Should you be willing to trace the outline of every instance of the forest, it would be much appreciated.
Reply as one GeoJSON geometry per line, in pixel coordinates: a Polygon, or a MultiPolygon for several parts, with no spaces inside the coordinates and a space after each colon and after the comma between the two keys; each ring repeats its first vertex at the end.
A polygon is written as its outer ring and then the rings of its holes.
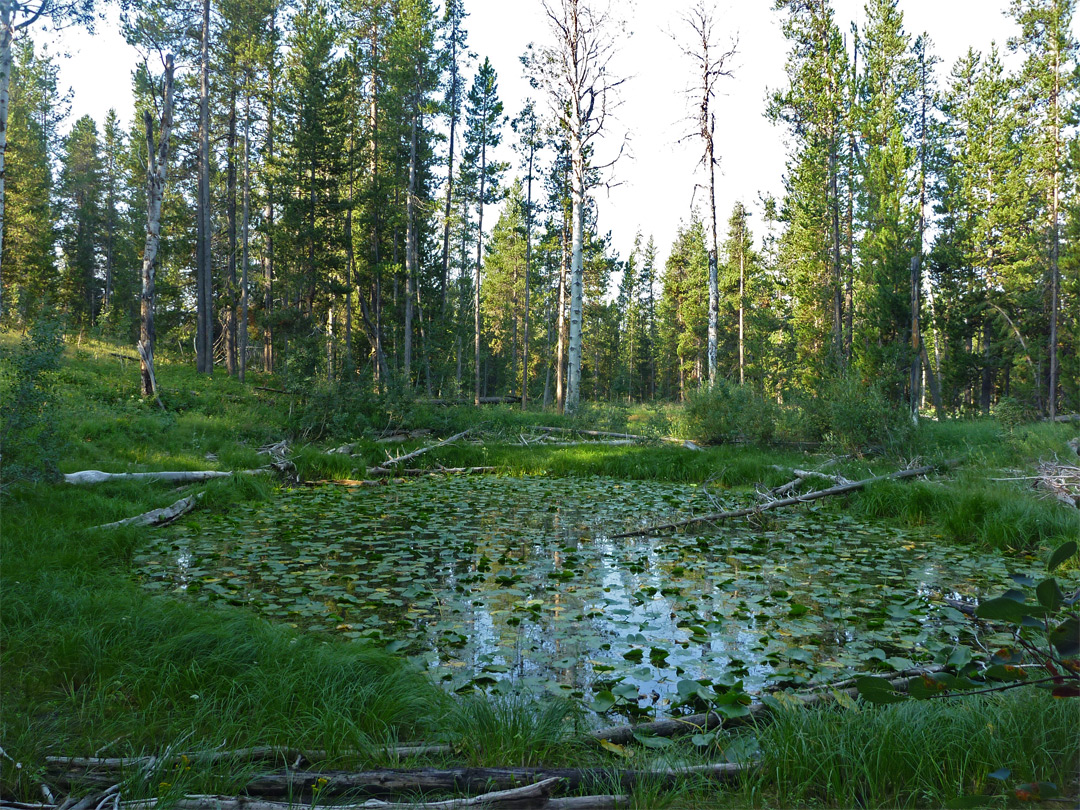
{"type": "Polygon", "coordinates": [[[949,807],[1074,806],[1080,791],[1080,58],[1074,0],[1008,0],[1008,38],[944,64],[930,35],[905,26],[905,0],[867,0],[849,28],[829,0],[772,0],[784,77],[755,111],[784,137],[782,194],[747,187],[727,210],[724,165],[754,156],[723,154],[727,91],[740,81],[747,33],[728,29],[732,12],[708,0],[673,5],[669,27],[682,63],[639,63],[685,89],[697,170],[678,180],[695,192],[673,239],[606,229],[610,191],[642,166],[619,110],[638,77],[620,72],[631,7],[601,0],[529,0],[546,22],[514,65],[473,50],[470,0],[0,0],[0,809],[5,810],[283,810],[290,808],[949,807]],[[74,117],[55,36],[116,25],[134,52],[131,108],[74,117]],[[526,75],[531,96],[501,95],[499,76],[526,75]]]}

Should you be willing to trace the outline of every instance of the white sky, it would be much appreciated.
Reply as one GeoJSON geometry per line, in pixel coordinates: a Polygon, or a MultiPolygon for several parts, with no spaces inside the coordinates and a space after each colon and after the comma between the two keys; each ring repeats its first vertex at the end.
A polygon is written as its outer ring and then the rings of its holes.
{"type": "MultiPolygon", "coordinates": [[[[616,252],[626,259],[638,230],[655,237],[661,263],[681,221],[688,219],[696,185],[705,179],[699,169],[700,144],[693,139],[677,142],[693,130],[688,122],[690,67],[671,37],[687,33],[681,16],[694,0],[613,0],[612,9],[628,21],[629,34],[621,44],[615,70],[632,78],[623,86],[623,102],[609,135],[609,147],[616,150],[627,132],[630,154],[619,161],[615,171],[616,188],[597,191],[600,230],[612,232],[616,252]]],[[[735,77],[724,82],[717,102],[718,216],[722,240],[732,205],[741,199],[756,216],[750,225],[760,239],[759,193],[781,195],[785,156],[783,132],[763,118],[767,91],[783,86],[786,45],[772,0],[717,0],[717,30],[725,41],[737,34],[740,48],[734,61],[735,77]]],[[[99,26],[94,37],[80,31],[66,32],[55,46],[71,54],[61,61],[61,84],[73,89],[72,121],[88,113],[101,123],[108,108],[115,106],[122,120],[131,117],[131,73],[138,56],[122,39],[115,21],[99,26]]],[[[539,0],[466,0],[469,47],[482,59],[488,55],[499,75],[500,94],[510,119],[514,117],[531,91],[518,59],[530,42],[544,43],[548,33],[539,0]]],[[[943,63],[938,68],[941,78],[970,46],[983,51],[995,39],[1004,53],[1006,40],[1016,29],[1004,14],[1009,0],[900,0],[908,33],[928,32],[943,63]]],[[[833,0],[838,26],[847,32],[851,21],[862,22],[863,0],[833,0]]],[[[516,161],[508,146],[514,133],[507,127],[503,160],[516,161]]],[[[699,188],[696,199],[704,212],[705,198],[699,188]]]]}

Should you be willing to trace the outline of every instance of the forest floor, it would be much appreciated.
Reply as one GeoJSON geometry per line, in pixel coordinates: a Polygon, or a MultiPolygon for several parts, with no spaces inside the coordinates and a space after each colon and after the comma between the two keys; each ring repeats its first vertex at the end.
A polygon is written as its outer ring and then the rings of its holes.
{"type": "MultiPolygon", "coordinates": [[[[327,640],[234,608],[219,609],[146,591],[135,576],[135,559],[157,528],[91,529],[161,507],[201,490],[196,515],[226,514],[238,504],[270,500],[291,485],[273,476],[244,475],[184,488],[162,482],[114,481],[93,486],[5,481],[0,504],[2,571],[0,659],[0,800],[60,805],[65,795],[93,797],[77,810],[127,806],[120,800],[156,800],[164,810],[193,795],[239,796],[256,776],[307,760],[309,769],[597,768],[608,775],[578,793],[627,794],[619,774],[639,772],[628,799],[632,807],[873,807],[1004,806],[1018,783],[1053,783],[1075,806],[1080,774],[1080,700],[1055,700],[1035,688],[967,698],[873,706],[846,699],[815,709],[776,710],[772,720],[702,738],[601,745],[589,734],[599,719],[578,701],[450,695],[383,645],[327,640]],[[82,779],[49,756],[153,757],[82,779]],[[287,763],[225,756],[210,761],[196,756],[259,746],[293,751],[287,763]],[[749,765],[722,780],[686,769],[719,762],[749,765]]],[[[710,484],[748,497],[791,480],[790,469],[819,467],[839,455],[826,447],[807,449],[730,444],[691,451],[677,444],[549,446],[538,441],[537,425],[659,435],[678,432],[677,408],[592,406],[574,420],[511,406],[435,407],[401,401],[382,405],[380,425],[335,423],[324,416],[304,422],[299,398],[274,379],[251,374],[246,386],[218,371],[212,379],[195,374],[188,364],[162,362],[157,374],[165,410],[138,397],[138,366],[128,350],[93,341],[67,348],[47,416],[56,438],[44,451],[61,471],[249,470],[268,464],[260,449],[285,441],[299,481],[362,480],[388,459],[470,428],[468,439],[419,455],[410,468],[494,467],[501,475],[610,478],[710,484]],[[394,431],[414,432],[401,443],[379,442],[394,431]]],[[[858,479],[919,463],[962,461],[950,474],[909,483],[887,482],[830,501],[828,509],[896,525],[921,527],[944,543],[1036,561],[1062,540],[1080,536],[1080,513],[1032,487],[1039,462],[1075,463],[1076,424],[1005,424],[991,419],[923,424],[901,452],[840,458],[828,473],[858,479]]],[[[317,775],[306,787],[296,782],[289,800],[308,806],[342,800],[317,775]]],[[[0,362],[16,351],[17,336],[2,334],[0,362]]],[[[5,365],[0,394],[9,393],[12,373],[5,365]]]]}

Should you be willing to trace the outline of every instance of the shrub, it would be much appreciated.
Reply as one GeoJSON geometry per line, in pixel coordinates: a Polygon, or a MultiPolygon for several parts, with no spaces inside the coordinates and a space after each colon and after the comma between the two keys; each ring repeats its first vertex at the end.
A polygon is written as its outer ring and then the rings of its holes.
{"type": "Polygon", "coordinates": [[[759,395],[751,387],[735,385],[723,379],[708,387],[692,392],[687,399],[683,414],[684,424],[681,431],[692,439],[707,443],[720,443],[741,439],[767,443],[773,439],[778,413],[777,405],[759,395]]]}
{"type": "Polygon", "coordinates": [[[810,399],[803,404],[810,425],[819,438],[846,452],[858,452],[871,449],[896,450],[909,440],[913,432],[914,424],[906,409],[892,404],[878,385],[869,385],[853,376],[846,375],[827,380],[822,386],[817,397],[810,399]]]}

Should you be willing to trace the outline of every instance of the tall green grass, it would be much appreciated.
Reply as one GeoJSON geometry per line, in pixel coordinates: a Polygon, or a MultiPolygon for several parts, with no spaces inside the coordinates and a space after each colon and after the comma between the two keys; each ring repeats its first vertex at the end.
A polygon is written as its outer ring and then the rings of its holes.
{"type": "Polygon", "coordinates": [[[1056,700],[1038,689],[994,695],[878,706],[782,711],[758,731],[763,758],[761,775],[747,779],[744,795],[771,796],[773,806],[792,807],[814,806],[848,808],[939,807],[961,795],[1003,794],[1008,785],[1031,781],[1052,781],[1065,793],[1073,791],[1080,757],[1080,700],[1056,700]],[[1006,784],[988,776],[1002,767],[1012,771],[1006,784]]]}

